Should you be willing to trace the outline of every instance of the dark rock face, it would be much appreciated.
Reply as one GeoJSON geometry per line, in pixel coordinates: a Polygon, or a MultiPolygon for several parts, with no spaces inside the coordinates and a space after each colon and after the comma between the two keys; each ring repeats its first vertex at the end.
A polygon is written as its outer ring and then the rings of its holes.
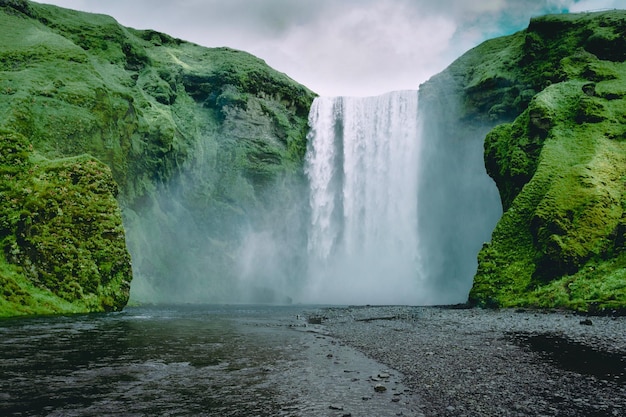
{"type": "Polygon", "coordinates": [[[626,255],[624,248],[626,149],[624,142],[623,98],[626,91],[626,68],[623,43],[626,11],[605,12],[549,16],[533,19],[528,29],[513,35],[486,42],[469,52],[425,85],[426,90],[458,97],[457,104],[462,122],[470,126],[492,126],[485,140],[485,164],[489,174],[497,184],[505,213],[493,233],[491,241],[480,251],[478,270],[470,296],[471,301],[479,305],[562,307],[591,311],[621,308],[626,304],[626,255]]]}
{"type": "MultiPolygon", "coordinates": [[[[306,147],[307,117],[313,93],[249,54],[225,48],[208,49],[153,31],[138,31],[122,27],[110,17],[89,14],[23,1],[0,1],[0,21],[7,34],[0,49],[0,127],[10,136],[23,137],[30,153],[28,164],[35,164],[40,159],[63,170],[76,170],[89,179],[75,183],[88,189],[67,197],[81,200],[92,199],[120,220],[120,209],[108,206],[116,195],[123,216],[126,234],[102,232],[124,251],[95,262],[92,273],[78,278],[76,271],[62,269],[52,260],[58,241],[42,252],[35,250],[35,240],[18,240],[12,221],[28,203],[21,198],[3,214],[3,234],[4,259],[0,262],[6,287],[31,288],[53,294],[68,303],[49,309],[54,312],[119,309],[126,303],[131,276],[125,240],[133,257],[134,278],[139,288],[155,287],[165,295],[171,286],[166,277],[190,271],[179,266],[198,255],[207,259],[206,263],[219,272],[232,268],[242,226],[251,227],[273,207],[300,199],[286,182],[296,181],[306,147]],[[114,282],[127,297],[112,296],[113,304],[76,301],[81,291],[92,290],[107,281],[114,282]],[[93,184],[90,160],[94,160],[101,171],[113,176],[108,195],[93,184]],[[93,156],[79,162],[69,159],[86,154],[93,156]],[[193,231],[180,238],[181,228],[193,231]],[[276,198],[266,192],[276,188],[276,198]]],[[[61,226],[76,230],[94,226],[105,212],[94,212],[92,217],[77,215],[61,226]]],[[[30,310],[20,311],[7,295],[4,315],[48,311],[35,299],[30,310]]],[[[25,181],[48,181],[47,189],[58,185],[50,175],[35,177],[38,172],[22,171],[25,181]]],[[[33,219],[49,216],[49,208],[34,208],[33,219]]],[[[80,252],[98,257],[99,247],[82,247],[80,252]]],[[[12,176],[0,178],[3,190],[11,187],[12,176]]],[[[36,220],[33,229],[42,230],[44,224],[36,220]]]]}

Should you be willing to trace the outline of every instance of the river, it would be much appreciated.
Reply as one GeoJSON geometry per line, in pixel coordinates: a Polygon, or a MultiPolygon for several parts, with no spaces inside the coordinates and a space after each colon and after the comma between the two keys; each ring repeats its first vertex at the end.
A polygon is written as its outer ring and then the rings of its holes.
{"type": "Polygon", "coordinates": [[[120,313],[9,319],[0,320],[0,416],[278,416],[417,415],[415,400],[402,384],[402,376],[325,334],[323,327],[309,322],[313,310],[301,307],[219,306],[178,306],[174,307],[132,307],[120,313]]]}

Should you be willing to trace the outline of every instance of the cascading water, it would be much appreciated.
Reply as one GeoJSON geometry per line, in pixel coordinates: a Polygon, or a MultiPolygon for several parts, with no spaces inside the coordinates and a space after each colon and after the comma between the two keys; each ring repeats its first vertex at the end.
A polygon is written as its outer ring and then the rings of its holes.
{"type": "Polygon", "coordinates": [[[477,266],[477,255],[483,243],[490,240],[490,235],[502,213],[498,192],[493,180],[486,174],[483,158],[484,137],[493,125],[461,121],[459,104],[454,94],[449,94],[445,82],[431,82],[424,91],[393,92],[378,97],[360,98],[316,98],[309,116],[310,131],[305,167],[309,182],[310,223],[308,233],[308,273],[303,293],[299,298],[304,302],[351,304],[450,304],[466,302],[477,266]]]}
{"type": "Polygon", "coordinates": [[[305,168],[310,184],[310,201],[311,217],[308,244],[309,257],[308,284],[302,299],[311,302],[335,303],[420,304],[426,302],[421,286],[422,271],[420,265],[417,217],[418,201],[418,162],[421,140],[418,119],[418,91],[406,91],[365,98],[318,98],[314,101],[309,118],[311,130],[305,168]]]}
{"type": "MultiPolygon", "coordinates": [[[[250,184],[235,167],[223,180],[233,202],[212,201],[206,206],[201,205],[215,183],[203,180],[217,174],[213,159],[202,159],[201,155],[215,155],[202,147],[197,161],[185,167],[177,179],[158,189],[152,204],[148,204],[141,216],[128,214],[130,225],[128,237],[142,272],[133,284],[135,300],[150,302],[304,303],[327,304],[452,304],[466,301],[476,269],[478,252],[491,233],[502,212],[497,188],[484,170],[483,141],[491,126],[463,121],[456,98],[445,79],[417,91],[395,92],[371,98],[316,98],[309,114],[310,131],[305,162],[306,182],[299,173],[282,175],[263,188],[264,194],[254,195],[250,184]]],[[[234,141],[223,141],[220,153],[230,155],[234,141]]],[[[200,146],[215,146],[209,142],[199,141],[200,146]]]]}

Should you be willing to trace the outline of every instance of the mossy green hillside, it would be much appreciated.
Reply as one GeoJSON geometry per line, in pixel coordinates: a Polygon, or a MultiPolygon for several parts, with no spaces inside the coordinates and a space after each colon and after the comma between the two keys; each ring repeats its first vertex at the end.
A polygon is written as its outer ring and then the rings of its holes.
{"type": "MultiPolygon", "coordinates": [[[[19,0],[0,0],[0,24],[7,31],[0,49],[0,125],[8,134],[25,139],[32,173],[4,163],[3,190],[44,189],[43,183],[62,179],[41,172],[60,163],[68,173],[76,163],[88,171],[104,161],[119,186],[118,200],[124,213],[128,244],[134,259],[135,283],[157,300],[166,301],[187,282],[191,284],[183,298],[203,292],[201,299],[222,298],[233,289],[231,274],[238,261],[242,232],[266,221],[276,207],[284,207],[283,216],[303,200],[289,184],[297,179],[305,149],[306,117],[314,94],[253,56],[226,48],[208,49],[158,33],[121,27],[110,17],[76,12],[19,0]],[[19,175],[20,187],[11,185],[19,175]],[[171,276],[185,277],[171,282],[171,276]]],[[[505,214],[480,254],[478,271],[470,299],[478,304],[569,307],[581,310],[624,307],[624,104],[625,12],[607,12],[549,16],[533,19],[526,31],[489,41],[471,51],[422,87],[421,95],[449,110],[442,124],[455,139],[462,140],[463,132],[491,130],[485,141],[485,166],[498,185],[505,214]]],[[[19,241],[17,223],[22,207],[6,205],[6,242],[16,241],[20,250],[15,256],[9,243],[0,264],[4,281],[11,277],[12,294],[31,288],[49,294],[40,281],[46,274],[30,268],[23,248],[36,248],[37,239],[19,241]]],[[[48,274],[62,267],[52,260],[37,265],[48,274]]],[[[75,290],[68,288],[54,296],[60,300],[75,290]]],[[[21,190],[20,201],[29,201],[21,190]]]]}
{"type": "MultiPolygon", "coordinates": [[[[269,188],[287,190],[286,177],[299,171],[306,147],[307,117],[313,93],[249,54],[225,48],[208,49],[150,30],[138,30],[122,27],[112,17],[84,13],[21,0],[0,0],[0,26],[4,35],[0,50],[0,128],[22,136],[46,164],[40,163],[32,175],[55,164],[76,164],[89,173],[94,168],[86,162],[71,162],[65,158],[90,155],[108,166],[119,189],[117,196],[125,221],[127,243],[132,255],[135,279],[141,288],[142,279],[151,279],[144,287],[161,288],[166,295],[169,277],[181,273],[173,270],[171,246],[152,247],[168,241],[146,238],[145,227],[155,226],[157,235],[165,238],[181,227],[182,218],[203,224],[202,233],[178,243],[177,251],[207,258],[211,265],[223,264],[216,274],[233,267],[239,226],[249,223],[250,217],[263,217],[270,205],[281,204],[280,198],[264,191],[269,188]],[[202,244],[202,254],[195,253],[202,244]]],[[[16,271],[11,265],[18,265],[33,285],[40,285],[21,258],[13,257],[8,248],[3,262],[8,262],[7,270],[16,271]]],[[[53,276],[58,265],[54,258],[43,262],[55,246],[51,245],[41,254],[39,278],[47,266],[53,276]]],[[[51,192],[61,179],[54,177],[46,191],[38,191],[37,198],[52,198],[51,192]]],[[[87,217],[78,215],[65,227],[79,229],[87,217]]],[[[22,207],[7,206],[10,217],[22,207]]],[[[285,196],[288,202],[297,196],[285,196]]],[[[94,247],[82,251],[100,250],[94,247]]]]}
{"type": "Polygon", "coordinates": [[[128,300],[131,274],[130,257],[126,248],[120,210],[115,199],[117,187],[107,166],[91,157],[85,155],[65,159],[49,160],[35,153],[26,138],[14,132],[0,131],[0,193],[3,203],[0,207],[0,241],[2,248],[0,275],[2,293],[0,299],[0,316],[19,314],[48,314],[53,313],[121,310],[128,300]]]}
{"type": "MultiPolygon", "coordinates": [[[[139,31],[121,27],[112,17],[84,13],[34,3],[6,1],[2,3],[1,23],[7,35],[0,47],[0,62],[3,76],[0,81],[2,124],[30,138],[37,150],[49,157],[60,157],[85,153],[92,154],[110,166],[121,189],[121,198],[130,205],[150,188],[155,179],[169,179],[190,156],[201,135],[219,146],[219,135],[227,132],[221,127],[251,113],[268,124],[272,134],[277,138],[270,150],[281,159],[297,162],[304,155],[305,145],[302,139],[312,93],[251,55],[226,48],[208,49],[152,31],[139,31]]],[[[246,154],[264,154],[264,150],[252,145],[246,154]]],[[[249,171],[252,182],[256,173],[253,160],[249,171]]]]}
{"type": "Polygon", "coordinates": [[[491,242],[480,251],[478,270],[470,296],[472,302],[483,305],[504,306],[564,307],[585,311],[626,307],[624,236],[626,228],[626,100],[626,48],[623,35],[626,25],[626,11],[607,12],[552,16],[533,19],[527,30],[480,46],[461,59],[457,65],[474,63],[465,93],[466,117],[493,120],[497,125],[487,136],[485,142],[485,162],[489,175],[496,180],[505,213],[494,231],[491,242]],[[486,56],[495,57],[484,64],[476,63],[484,47],[486,56]]]}

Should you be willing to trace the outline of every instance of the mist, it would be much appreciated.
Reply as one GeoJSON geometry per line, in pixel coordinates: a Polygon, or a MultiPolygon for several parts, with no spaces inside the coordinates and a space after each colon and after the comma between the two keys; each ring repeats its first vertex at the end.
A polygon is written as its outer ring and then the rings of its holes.
{"type": "MultiPolygon", "coordinates": [[[[131,288],[131,300],[141,303],[237,303],[291,304],[302,275],[306,235],[302,228],[305,223],[306,208],[303,195],[306,190],[299,174],[291,178],[284,176],[264,188],[262,195],[256,197],[252,185],[239,174],[223,186],[234,187],[226,201],[211,196],[216,183],[198,181],[199,178],[209,178],[216,169],[215,165],[194,163],[184,167],[175,179],[156,188],[141,206],[126,210],[127,241],[133,260],[134,279],[131,288]]],[[[226,180],[220,177],[217,182],[226,180]]]]}
{"type": "Polygon", "coordinates": [[[266,184],[255,184],[233,166],[227,173],[218,165],[220,152],[228,153],[235,141],[221,140],[218,150],[210,138],[199,139],[193,159],[184,164],[173,180],[157,186],[143,202],[126,213],[127,234],[135,275],[130,296],[134,301],[148,303],[383,304],[427,305],[465,303],[476,271],[478,250],[489,237],[502,212],[498,191],[486,173],[483,161],[483,139],[490,126],[459,125],[455,102],[447,90],[446,82],[437,84],[437,94],[424,97],[417,91],[400,91],[372,97],[323,97],[315,99],[310,114],[307,152],[303,169],[281,172],[266,184]]]}

